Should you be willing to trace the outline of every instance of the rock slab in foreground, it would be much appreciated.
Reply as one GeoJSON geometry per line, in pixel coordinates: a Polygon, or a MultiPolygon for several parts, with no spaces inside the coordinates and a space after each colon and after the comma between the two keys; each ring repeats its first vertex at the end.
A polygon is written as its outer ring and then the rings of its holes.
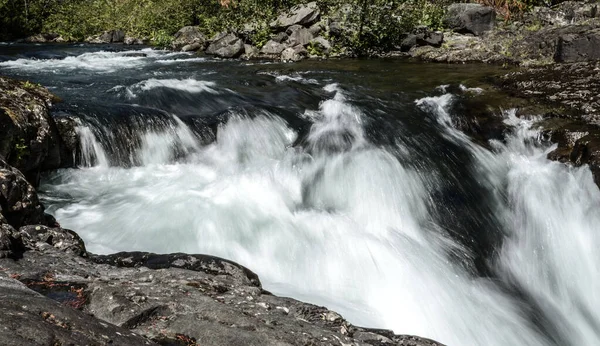
{"type": "Polygon", "coordinates": [[[389,331],[366,329],[353,326],[338,314],[325,308],[273,295],[263,290],[256,275],[249,270],[233,262],[210,256],[181,254],[159,255],[137,252],[85,258],[68,249],[81,249],[80,239],[74,238],[70,232],[59,228],[40,228],[40,233],[26,242],[27,249],[19,260],[0,258],[0,299],[11,300],[2,303],[0,321],[11,328],[0,330],[0,340],[12,340],[12,335],[32,335],[29,340],[6,345],[101,344],[134,345],[150,344],[175,345],[231,346],[340,345],[401,345],[428,346],[441,345],[433,341],[412,336],[398,336],[389,331]],[[44,241],[49,232],[63,240],[59,242],[44,241]],[[46,296],[39,295],[12,280],[17,279],[28,287],[46,296]],[[21,316],[15,324],[13,316],[21,316]],[[12,286],[20,287],[16,293],[12,286]]]}

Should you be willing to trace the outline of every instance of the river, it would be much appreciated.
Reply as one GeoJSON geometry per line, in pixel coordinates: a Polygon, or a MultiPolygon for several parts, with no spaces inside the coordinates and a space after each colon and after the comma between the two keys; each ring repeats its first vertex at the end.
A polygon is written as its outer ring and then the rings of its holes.
{"type": "Polygon", "coordinates": [[[78,169],[62,169],[45,175],[40,189],[46,209],[64,226],[79,232],[91,252],[102,254],[125,251],[206,253],[233,260],[258,273],[266,290],[332,308],[357,325],[392,329],[397,333],[425,336],[450,345],[600,345],[600,212],[600,192],[588,167],[574,168],[545,159],[554,146],[544,140],[536,124],[537,114],[517,117],[514,110],[493,105],[496,114],[508,129],[502,136],[484,143],[472,139],[458,127],[471,100],[487,96],[479,81],[499,68],[476,65],[430,65],[400,60],[307,61],[297,64],[216,60],[187,54],[119,46],[62,45],[0,45],[0,74],[26,79],[46,86],[64,101],[54,106],[54,116],[76,118],[81,145],[78,169]]]}

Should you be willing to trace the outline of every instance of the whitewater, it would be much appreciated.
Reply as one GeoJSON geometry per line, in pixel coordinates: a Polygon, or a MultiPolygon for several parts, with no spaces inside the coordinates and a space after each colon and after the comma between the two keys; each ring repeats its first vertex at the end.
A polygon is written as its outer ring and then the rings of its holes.
{"type": "MultiPolygon", "coordinates": [[[[536,124],[540,118],[534,115],[516,117],[516,110],[497,110],[508,130],[502,138],[479,144],[458,128],[455,107],[464,98],[486,94],[477,85],[461,86],[451,93],[444,87],[387,95],[381,89],[370,91],[342,72],[273,70],[240,64],[229,68],[251,73],[238,77],[238,83],[257,83],[248,89],[217,76],[226,62],[145,50],[142,57],[128,52],[89,52],[54,60],[21,58],[0,62],[0,70],[43,75],[50,73],[101,75],[97,91],[110,101],[89,109],[79,105],[62,111],[77,117],[80,142],[79,168],[55,171],[46,177],[41,188],[48,211],[65,227],[76,230],[84,239],[90,252],[102,254],[130,251],[205,253],[231,259],[257,272],[266,290],[329,307],[358,325],[393,329],[396,333],[420,335],[451,345],[600,345],[600,282],[597,278],[600,260],[595,251],[600,245],[600,193],[587,167],[574,168],[545,159],[554,146],[544,140],[536,124]],[[132,77],[144,68],[144,76],[132,77]]],[[[78,100],[85,90],[73,91],[73,98],[78,100]]]]}

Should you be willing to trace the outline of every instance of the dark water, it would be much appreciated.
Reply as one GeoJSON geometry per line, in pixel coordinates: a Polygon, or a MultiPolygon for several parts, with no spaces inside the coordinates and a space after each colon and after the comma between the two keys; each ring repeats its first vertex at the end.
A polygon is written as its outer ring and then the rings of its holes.
{"type": "Polygon", "coordinates": [[[64,100],[55,106],[55,115],[78,118],[81,141],[80,168],[49,173],[42,187],[45,204],[63,226],[79,231],[92,252],[105,253],[126,250],[209,253],[235,260],[257,272],[268,290],[335,308],[356,323],[430,337],[451,345],[579,345],[600,343],[598,258],[593,251],[600,243],[597,207],[600,195],[587,168],[573,169],[544,159],[551,144],[540,142],[534,116],[519,120],[511,110],[501,110],[492,91],[477,88],[499,68],[476,65],[430,65],[398,60],[309,61],[296,64],[212,60],[190,55],[149,50],[130,51],[121,46],[0,46],[0,73],[41,83],[64,100]],[[454,125],[467,120],[474,107],[491,108],[509,129],[503,138],[486,143],[476,143],[454,125]]]}

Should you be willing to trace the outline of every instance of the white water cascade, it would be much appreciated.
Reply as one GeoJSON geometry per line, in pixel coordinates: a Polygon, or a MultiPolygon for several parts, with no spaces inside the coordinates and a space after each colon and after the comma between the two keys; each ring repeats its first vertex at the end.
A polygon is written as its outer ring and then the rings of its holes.
{"type": "Polygon", "coordinates": [[[542,345],[566,340],[573,345],[598,344],[600,319],[597,309],[599,305],[598,258],[593,251],[600,245],[599,216],[593,213],[600,200],[600,194],[587,168],[572,169],[545,159],[546,147],[534,144],[536,133],[530,122],[507,118],[515,127],[506,144],[496,143],[493,152],[473,144],[464,133],[454,129],[447,108],[453,96],[420,99],[417,104],[435,114],[446,136],[471,149],[482,180],[497,198],[497,213],[507,234],[496,264],[498,274],[530,296],[558,329],[561,340],[547,340],[528,318],[528,311],[512,296],[489,279],[479,278],[452,261],[451,257],[471,257],[469,251],[451,239],[427,206],[435,175],[403,165],[393,153],[411,148],[380,148],[369,143],[363,129],[364,116],[338,85],[327,85],[324,90],[333,95],[314,110],[307,110],[304,116],[313,122],[306,151],[292,146],[298,135],[283,120],[269,113],[254,117],[234,116],[218,129],[216,142],[202,147],[187,126],[178,120],[176,128],[143,134],[138,154],[142,165],[129,168],[111,167],[102,146],[88,128],[80,127],[83,155],[97,167],[58,171],[62,182],[43,187],[51,194],[68,194],[75,202],[49,209],[64,226],[80,231],[90,251],[97,253],[140,250],[164,253],[171,252],[207,253],[233,260],[256,271],[267,290],[327,306],[357,324],[393,329],[397,333],[414,334],[438,340],[449,345],[542,345]],[[186,148],[186,160],[174,162],[174,150],[186,148]]]}

